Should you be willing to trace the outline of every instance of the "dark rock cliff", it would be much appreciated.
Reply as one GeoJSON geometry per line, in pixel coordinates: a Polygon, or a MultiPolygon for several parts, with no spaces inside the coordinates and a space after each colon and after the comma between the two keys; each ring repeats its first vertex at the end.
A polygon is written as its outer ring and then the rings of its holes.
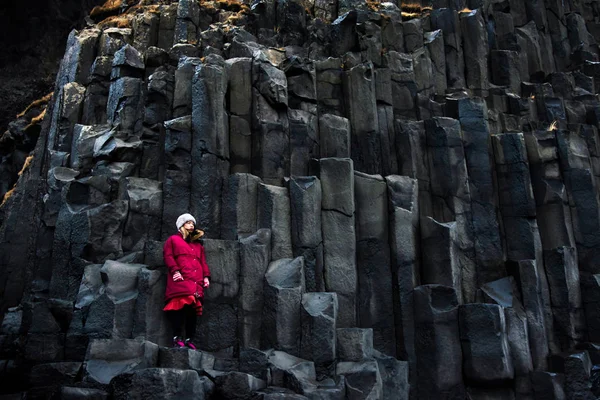
{"type": "Polygon", "coordinates": [[[88,27],[70,33],[52,96],[28,109],[14,125],[14,135],[3,138],[3,204],[0,208],[0,375],[6,383],[0,391],[33,398],[396,399],[596,399],[600,358],[600,136],[599,2],[594,0],[424,1],[419,4],[365,1],[260,0],[249,4],[235,0],[110,2],[92,12],[88,27]],[[207,234],[203,240],[213,275],[196,339],[202,351],[168,348],[171,333],[161,310],[167,273],[162,260],[162,242],[173,233],[176,216],[190,211],[207,234]]]}

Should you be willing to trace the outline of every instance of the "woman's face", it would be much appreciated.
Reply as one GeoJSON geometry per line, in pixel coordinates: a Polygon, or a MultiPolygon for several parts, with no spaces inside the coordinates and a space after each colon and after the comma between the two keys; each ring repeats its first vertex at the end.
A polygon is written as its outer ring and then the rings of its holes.
{"type": "Polygon", "coordinates": [[[192,232],[194,230],[195,226],[194,222],[192,221],[187,221],[183,226],[187,231],[192,232]]]}

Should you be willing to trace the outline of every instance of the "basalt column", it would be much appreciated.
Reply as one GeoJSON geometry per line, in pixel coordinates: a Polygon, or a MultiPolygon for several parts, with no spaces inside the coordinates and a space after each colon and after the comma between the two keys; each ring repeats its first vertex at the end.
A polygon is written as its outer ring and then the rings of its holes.
{"type": "Polygon", "coordinates": [[[373,329],[374,348],[388,355],[395,355],[396,346],[393,307],[389,307],[393,302],[392,278],[390,264],[390,254],[388,217],[388,203],[387,186],[385,181],[380,175],[371,175],[355,172],[354,179],[356,211],[357,269],[358,273],[357,310],[358,326],[373,329]]]}
{"type": "Polygon", "coordinates": [[[229,172],[229,134],[227,115],[225,109],[225,99],[227,88],[227,78],[226,69],[223,59],[218,56],[210,56],[205,59],[205,63],[197,66],[195,72],[192,84],[192,147],[191,151],[192,159],[192,176],[190,202],[191,213],[196,216],[198,223],[203,229],[208,237],[219,238],[221,234],[221,201],[222,187],[225,179],[229,172]]]}
{"type": "Polygon", "coordinates": [[[321,209],[323,240],[324,266],[324,277],[325,289],[330,292],[337,292],[339,309],[338,316],[338,328],[356,326],[356,305],[357,283],[356,258],[355,209],[354,196],[354,171],[352,159],[325,158],[319,161],[319,176],[322,187],[322,198],[321,209]]]}

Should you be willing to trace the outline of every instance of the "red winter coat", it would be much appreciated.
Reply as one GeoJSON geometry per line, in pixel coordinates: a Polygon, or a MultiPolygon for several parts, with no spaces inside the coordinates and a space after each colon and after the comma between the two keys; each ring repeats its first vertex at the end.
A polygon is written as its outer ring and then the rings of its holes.
{"type": "Polygon", "coordinates": [[[167,302],[176,297],[194,295],[203,296],[203,277],[210,277],[210,272],[206,260],[204,247],[198,242],[188,242],[178,233],[168,238],[163,248],[164,260],[169,272],[166,285],[165,300],[167,302]],[[180,272],[185,280],[173,282],[173,275],[176,271],[180,272]]]}

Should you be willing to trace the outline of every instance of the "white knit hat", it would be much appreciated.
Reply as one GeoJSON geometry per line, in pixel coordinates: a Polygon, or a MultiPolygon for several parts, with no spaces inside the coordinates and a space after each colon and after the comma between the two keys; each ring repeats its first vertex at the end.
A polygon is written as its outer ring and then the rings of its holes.
{"type": "Polygon", "coordinates": [[[196,220],[195,219],[191,214],[187,213],[183,214],[178,217],[176,222],[177,230],[179,230],[186,222],[191,221],[193,221],[195,225],[196,224],[196,220]]]}

